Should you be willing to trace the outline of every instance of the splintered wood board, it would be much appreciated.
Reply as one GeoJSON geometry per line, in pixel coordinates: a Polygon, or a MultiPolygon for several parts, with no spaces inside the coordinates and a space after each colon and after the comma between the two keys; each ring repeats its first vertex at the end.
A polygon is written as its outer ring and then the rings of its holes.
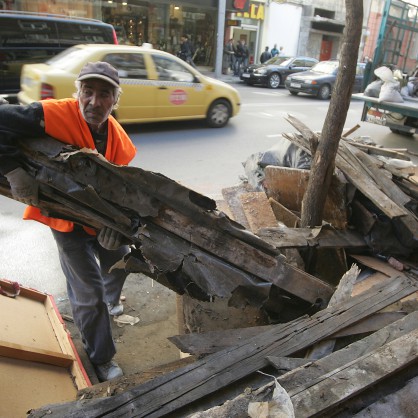
{"type": "MultiPolygon", "coordinates": [[[[78,390],[91,385],[73,344],[54,302],[52,296],[32,289],[21,287],[20,293],[15,299],[0,295],[0,416],[9,418],[26,416],[27,411],[48,404],[75,400],[78,390]]],[[[0,287],[7,291],[12,291],[11,282],[0,279],[0,287]]]]}
{"type": "Polygon", "coordinates": [[[269,200],[264,192],[251,192],[247,193],[244,193],[240,196],[240,200],[247,220],[250,226],[251,231],[255,233],[261,228],[268,227],[274,227],[278,225],[278,223],[270,204],[269,200]]]}
{"type": "MultiPolygon", "coordinates": [[[[305,170],[285,167],[271,166],[267,166],[264,171],[265,175],[264,185],[267,196],[272,198],[284,206],[291,211],[300,212],[302,202],[307,186],[309,180],[310,170],[305,170]]],[[[345,192],[345,185],[334,176],[329,189],[325,204],[323,218],[335,227],[345,229],[347,222],[347,218],[345,192]]]]}

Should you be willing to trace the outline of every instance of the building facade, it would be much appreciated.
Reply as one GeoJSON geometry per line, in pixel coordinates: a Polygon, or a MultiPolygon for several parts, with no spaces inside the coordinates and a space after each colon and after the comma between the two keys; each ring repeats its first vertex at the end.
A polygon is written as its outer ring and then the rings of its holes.
{"type": "MultiPolygon", "coordinates": [[[[0,8],[14,10],[42,13],[49,13],[99,19],[114,26],[120,43],[139,45],[150,43],[156,48],[175,54],[179,51],[181,35],[187,34],[195,50],[195,61],[197,65],[215,66],[218,23],[220,5],[225,6],[225,21],[223,37],[224,44],[232,37],[236,42],[245,40],[250,52],[249,62],[258,62],[261,53],[266,46],[283,46],[286,55],[307,55],[321,60],[333,58],[337,58],[345,25],[345,0],[199,0],[177,1],[163,0],[151,1],[129,0],[0,0],[0,8]]],[[[364,21],[367,23],[370,0],[365,0],[365,14],[364,21]]],[[[359,58],[364,54],[359,50],[359,58]]],[[[364,24],[365,31],[368,24],[364,24]]]]}

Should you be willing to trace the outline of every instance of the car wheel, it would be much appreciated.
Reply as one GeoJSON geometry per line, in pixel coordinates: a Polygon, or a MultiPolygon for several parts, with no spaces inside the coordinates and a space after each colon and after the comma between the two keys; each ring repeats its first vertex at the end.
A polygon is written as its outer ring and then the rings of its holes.
{"type": "Polygon", "coordinates": [[[220,99],[214,101],[209,108],[206,118],[207,123],[210,127],[217,128],[224,127],[228,122],[231,116],[231,107],[227,100],[220,99]]]}
{"type": "Polygon", "coordinates": [[[331,89],[329,85],[327,84],[325,84],[321,86],[318,92],[317,97],[322,100],[326,100],[329,99],[331,91],[331,89]]]}
{"type": "Polygon", "coordinates": [[[414,133],[413,132],[405,131],[398,129],[390,127],[390,130],[394,133],[407,137],[413,137],[414,133]]]}
{"type": "Polygon", "coordinates": [[[281,78],[279,74],[277,73],[271,73],[268,79],[268,84],[269,88],[275,89],[279,87],[281,83],[281,78]]]}

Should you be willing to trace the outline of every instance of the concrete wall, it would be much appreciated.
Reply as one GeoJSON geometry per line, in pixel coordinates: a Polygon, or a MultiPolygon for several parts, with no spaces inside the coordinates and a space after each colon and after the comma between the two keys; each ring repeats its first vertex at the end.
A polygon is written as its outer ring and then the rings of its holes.
{"type": "Polygon", "coordinates": [[[298,54],[298,47],[302,13],[302,8],[300,5],[271,3],[270,5],[267,25],[269,29],[263,38],[260,47],[263,51],[265,46],[269,46],[270,50],[276,43],[278,48],[283,45],[285,54],[290,56],[298,54]]]}

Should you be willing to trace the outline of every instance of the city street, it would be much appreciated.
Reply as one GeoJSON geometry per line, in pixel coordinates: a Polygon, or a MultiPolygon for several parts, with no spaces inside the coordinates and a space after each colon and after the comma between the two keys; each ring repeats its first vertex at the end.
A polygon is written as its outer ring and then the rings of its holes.
{"type": "MultiPolygon", "coordinates": [[[[276,90],[260,87],[251,87],[238,83],[233,83],[242,96],[242,108],[240,114],[223,129],[211,129],[206,127],[204,121],[185,122],[145,125],[127,125],[127,130],[139,150],[132,165],[162,174],[196,191],[216,199],[221,198],[223,188],[237,185],[244,174],[242,163],[253,153],[265,151],[275,144],[282,132],[294,132],[293,127],[282,117],[287,113],[292,114],[313,130],[321,131],[330,103],[309,97],[292,97],[284,87],[276,90]]],[[[57,302],[59,309],[63,306],[69,315],[65,286],[65,280],[59,265],[55,243],[48,228],[36,222],[26,222],[21,219],[24,205],[0,195],[0,277],[52,294],[57,302]]],[[[128,368],[131,373],[178,359],[179,351],[165,339],[177,333],[175,294],[148,278],[130,275],[127,282],[126,314],[140,317],[141,322],[133,328],[117,329],[115,338],[119,345],[117,360],[124,369],[128,368]]],[[[407,148],[418,154],[418,139],[392,134],[388,128],[361,122],[362,102],[352,101],[345,126],[346,131],[359,124],[360,128],[352,136],[369,136],[377,143],[386,147],[407,148]]]]}
{"type": "MultiPolygon", "coordinates": [[[[132,164],[162,174],[196,191],[214,198],[221,198],[221,189],[238,184],[244,173],[242,163],[253,153],[265,151],[275,144],[282,132],[294,132],[293,128],[283,117],[289,112],[313,130],[318,131],[322,128],[330,102],[304,96],[291,96],[285,88],[274,90],[262,87],[250,87],[238,82],[233,85],[239,90],[242,98],[242,109],[238,116],[232,119],[226,127],[221,129],[211,129],[206,127],[204,121],[180,122],[140,125],[129,125],[125,127],[139,150],[132,164]]],[[[62,273],[56,257],[56,249],[48,228],[34,222],[25,222],[21,220],[24,205],[0,195],[0,243],[2,250],[0,254],[0,276],[12,280],[55,294],[59,294],[65,291],[62,273]]],[[[418,154],[418,138],[414,137],[410,138],[391,133],[388,128],[360,121],[363,102],[352,101],[345,126],[347,130],[358,124],[361,126],[353,136],[369,136],[377,143],[386,147],[407,148],[418,154]]]]}

